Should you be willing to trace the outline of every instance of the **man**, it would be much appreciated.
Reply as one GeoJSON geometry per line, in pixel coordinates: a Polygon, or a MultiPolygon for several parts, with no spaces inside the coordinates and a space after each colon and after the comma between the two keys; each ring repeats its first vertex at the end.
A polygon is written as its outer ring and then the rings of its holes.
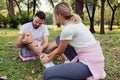
{"type": "MultiPolygon", "coordinates": [[[[40,11],[38,11],[33,18],[33,21],[31,22],[25,23],[21,28],[19,32],[19,35],[16,46],[19,48],[20,48],[20,50],[19,54],[20,58],[24,61],[28,60],[33,59],[39,58],[40,54],[40,53],[44,52],[42,53],[48,53],[53,50],[57,47],[57,44],[54,42],[53,42],[49,44],[48,42],[48,38],[49,32],[47,27],[43,24],[45,20],[46,17],[44,12],[40,11]]],[[[62,55],[62,57],[65,61],[66,60],[66,56],[62,55]]]]}
{"type": "MultiPolygon", "coordinates": [[[[37,59],[35,58],[39,57],[39,54],[37,54],[33,51],[32,50],[27,48],[27,46],[31,43],[26,44],[23,40],[25,36],[24,37],[24,32],[28,30],[31,32],[33,39],[37,42],[39,43],[36,43],[36,46],[40,45],[39,48],[40,52],[44,51],[46,47],[47,49],[48,45],[48,38],[49,32],[47,27],[43,24],[45,20],[46,16],[44,12],[42,11],[38,11],[33,18],[33,20],[34,21],[30,22],[23,24],[23,25],[20,30],[19,33],[19,35],[16,46],[19,48],[20,48],[20,52],[19,55],[20,57],[23,61],[33,59],[37,59]]],[[[30,41],[30,39],[27,40],[30,41]]]]}

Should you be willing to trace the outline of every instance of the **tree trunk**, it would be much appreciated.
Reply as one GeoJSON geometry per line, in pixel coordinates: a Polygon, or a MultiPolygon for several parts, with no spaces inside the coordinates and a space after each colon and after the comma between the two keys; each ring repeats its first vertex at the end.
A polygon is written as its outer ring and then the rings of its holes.
{"type": "Polygon", "coordinates": [[[33,16],[35,14],[36,8],[36,0],[34,0],[33,9],[33,16]]]}
{"type": "Polygon", "coordinates": [[[104,12],[105,0],[101,0],[101,25],[100,30],[100,34],[105,34],[104,27],[104,12]]]}
{"type": "Polygon", "coordinates": [[[51,2],[53,9],[54,7],[54,5],[53,0],[50,0],[50,4],[51,2]]]}
{"type": "Polygon", "coordinates": [[[22,15],[22,11],[21,11],[19,3],[15,0],[14,0],[19,10],[20,15],[22,15]]]}
{"type": "Polygon", "coordinates": [[[109,30],[112,31],[113,21],[114,23],[114,17],[116,10],[120,5],[120,4],[115,4],[112,8],[112,6],[109,0],[107,0],[108,4],[112,11],[112,16],[110,26],[109,30]]]}
{"type": "Polygon", "coordinates": [[[112,27],[114,19],[115,10],[113,10],[112,15],[110,26],[109,30],[112,31],[112,27]]]}
{"type": "Polygon", "coordinates": [[[85,0],[85,3],[87,11],[89,17],[90,23],[90,31],[93,33],[95,33],[94,24],[94,18],[96,7],[96,2],[93,3],[92,6],[93,4],[92,10],[92,14],[91,16],[88,8],[87,0],[86,2],[85,0]]]}
{"type": "Polygon", "coordinates": [[[27,8],[28,15],[28,19],[29,17],[29,0],[28,1],[27,7],[28,9],[27,8]]]}
{"type": "Polygon", "coordinates": [[[90,31],[93,33],[95,33],[94,24],[94,18],[90,18],[90,31]]]}
{"type": "Polygon", "coordinates": [[[93,4],[92,17],[91,15],[90,22],[90,31],[93,33],[95,33],[94,24],[94,17],[96,8],[96,4],[93,4]]]}
{"type": "Polygon", "coordinates": [[[14,17],[15,15],[13,3],[13,0],[6,0],[7,7],[8,11],[9,17],[14,17]]]}
{"type": "Polygon", "coordinates": [[[76,12],[82,19],[83,9],[83,3],[84,5],[83,0],[76,0],[76,12]]]}

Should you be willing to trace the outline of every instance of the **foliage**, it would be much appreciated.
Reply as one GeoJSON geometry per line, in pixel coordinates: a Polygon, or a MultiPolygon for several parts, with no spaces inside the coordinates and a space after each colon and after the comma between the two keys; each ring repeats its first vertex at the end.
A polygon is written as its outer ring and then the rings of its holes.
{"type": "Polygon", "coordinates": [[[45,24],[52,25],[53,23],[53,15],[50,13],[46,13],[46,17],[45,24]]]}
{"type": "Polygon", "coordinates": [[[20,20],[20,24],[22,24],[26,23],[30,21],[32,21],[32,16],[32,12],[30,12],[31,14],[29,16],[27,12],[28,11],[23,11],[21,17],[18,13],[20,20]]]}
{"type": "Polygon", "coordinates": [[[17,28],[17,27],[19,23],[19,21],[18,17],[12,17],[10,18],[9,19],[9,24],[11,28],[17,28]]]}
{"type": "MultiPolygon", "coordinates": [[[[32,9],[33,8],[34,0],[29,0],[29,8],[32,9]]],[[[28,1],[24,0],[23,1],[23,5],[24,3],[27,7],[28,4],[28,1]]],[[[36,3],[37,8],[39,4],[41,4],[40,0],[36,0],[37,4],[36,3]]]]}
{"type": "Polygon", "coordinates": [[[0,15],[0,27],[5,28],[6,28],[9,21],[7,17],[6,17],[1,14],[0,15]]]}
{"type": "Polygon", "coordinates": [[[18,14],[17,13],[15,17],[8,18],[5,14],[4,16],[1,12],[0,17],[0,23],[1,27],[7,28],[9,24],[9,27],[13,28],[17,28],[19,24],[23,24],[27,22],[32,21],[32,12],[28,17],[28,15],[27,11],[22,12],[22,15],[18,14]]]}
{"type": "Polygon", "coordinates": [[[119,26],[120,24],[120,5],[119,8],[118,7],[115,15],[114,25],[115,24],[119,26]]]}
{"type": "Polygon", "coordinates": [[[89,25],[90,24],[88,14],[86,13],[83,14],[84,16],[82,20],[84,24],[85,23],[87,25],[89,25]]]}
{"type": "MultiPolygon", "coordinates": [[[[20,11],[15,10],[16,15],[14,16],[17,17],[13,19],[13,17],[11,20],[13,21],[9,21],[10,19],[8,17],[7,7],[6,6],[6,2],[5,0],[1,0],[0,5],[0,14],[3,16],[0,16],[0,26],[6,28],[4,27],[8,27],[9,23],[15,27],[16,24],[17,26],[17,23],[21,24],[23,24],[27,22],[32,20],[33,12],[32,13],[33,5],[33,0],[29,0],[29,2],[30,12],[26,12],[28,11],[26,9],[28,5],[28,0],[16,0],[20,7],[22,15],[19,14],[21,13],[17,13],[20,11]],[[13,24],[14,20],[16,23],[14,24],[13,24]],[[29,16],[28,13],[30,13],[29,16]],[[24,4],[24,8],[23,6],[24,4]],[[17,21],[15,21],[16,19],[17,21]]],[[[99,0],[86,0],[90,3],[94,3],[94,1],[98,1],[98,2],[97,6],[98,5],[95,13],[95,17],[94,19],[95,25],[97,24],[99,25],[101,23],[100,20],[101,19],[100,14],[100,9],[101,5],[99,0]]],[[[105,10],[105,14],[104,21],[105,19],[105,24],[108,25],[110,24],[111,13],[112,13],[109,6],[108,5],[106,1],[105,10]]],[[[54,4],[59,3],[57,2],[65,1],[71,4],[73,9],[73,11],[74,13],[76,8],[75,4],[75,1],[77,0],[53,0],[54,4]]],[[[120,11],[120,5],[115,14],[115,16],[114,25],[118,25],[119,27],[120,23],[120,15],[119,17],[120,11]]],[[[84,14],[83,16],[85,17],[81,17],[84,19],[82,19],[84,23],[89,25],[90,23],[89,18],[88,20],[88,15],[85,13],[87,13],[85,7],[84,9],[84,14]]],[[[52,14],[48,12],[47,16],[46,21],[45,23],[47,24],[51,24],[53,23],[52,18],[52,14]]],[[[118,4],[117,0],[109,0],[111,3],[113,7],[116,4],[118,4]]],[[[41,4],[40,0],[38,0],[37,3],[36,7],[37,9],[38,11],[39,9],[41,4]]],[[[17,5],[15,4],[15,0],[14,1],[14,7],[15,9],[17,5]]],[[[49,0],[45,0],[48,2],[46,2],[47,4],[51,1],[49,0]]],[[[49,5],[50,7],[50,4],[49,5]]]]}
{"type": "MultiPolygon", "coordinates": [[[[39,60],[34,60],[23,62],[18,56],[18,51],[19,49],[15,47],[16,42],[18,35],[18,30],[16,29],[1,29],[0,32],[0,76],[7,76],[8,80],[43,80],[43,72],[44,68],[40,66],[39,60]]],[[[95,38],[100,41],[103,51],[105,58],[105,69],[107,73],[107,76],[105,80],[119,80],[120,78],[120,52],[119,54],[120,50],[120,31],[115,31],[115,30],[110,32],[106,30],[107,31],[105,35],[94,34],[95,38]]],[[[59,32],[60,34],[61,28],[56,28],[52,27],[54,28],[49,28],[50,33],[49,42],[54,41],[57,34],[58,36],[59,32]]],[[[58,59],[54,62],[58,63],[56,62],[62,61],[58,59]]],[[[52,24],[51,26],[53,26],[52,24]]]]}
{"type": "Polygon", "coordinates": [[[0,3],[0,10],[6,9],[6,1],[5,0],[1,0],[0,3]]]}

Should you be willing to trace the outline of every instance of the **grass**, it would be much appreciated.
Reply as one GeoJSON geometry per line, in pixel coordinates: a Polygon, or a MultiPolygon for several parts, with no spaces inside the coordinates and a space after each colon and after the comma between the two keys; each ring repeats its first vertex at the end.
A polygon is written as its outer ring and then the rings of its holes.
{"type": "MultiPolygon", "coordinates": [[[[43,80],[43,72],[44,68],[41,67],[39,61],[40,60],[33,60],[25,62],[21,61],[21,59],[15,57],[19,55],[18,54],[19,49],[15,47],[16,41],[17,41],[18,33],[19,30],[7,29],[1,29],[0,32],[0,76],[7,76],[7,79],[10,80],[43,80]]],[[[105,35],[94,34],[95,38],[99,40],[101,44],[105,58],[105,69],[107,73],[107,76],[105,80],[120,80],[120,31],[107,31],[105,35]]],[[[55,37],[60,33],[61,29],[56,29],[56,28],[54,29],[49,29],[50,33],[49,42],[54,41],[55,37]]]]}

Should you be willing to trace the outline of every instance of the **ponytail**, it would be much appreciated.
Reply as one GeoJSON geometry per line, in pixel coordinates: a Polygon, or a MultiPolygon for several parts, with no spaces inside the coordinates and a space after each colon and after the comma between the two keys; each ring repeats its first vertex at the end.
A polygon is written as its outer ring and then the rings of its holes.
{"type": "Polygon", "coordinates": [[[71,22],[76,23],[82,22],[81,18],[78,16],[80,15],[74,14],[73,15],[71,18],[71,22]]]}

